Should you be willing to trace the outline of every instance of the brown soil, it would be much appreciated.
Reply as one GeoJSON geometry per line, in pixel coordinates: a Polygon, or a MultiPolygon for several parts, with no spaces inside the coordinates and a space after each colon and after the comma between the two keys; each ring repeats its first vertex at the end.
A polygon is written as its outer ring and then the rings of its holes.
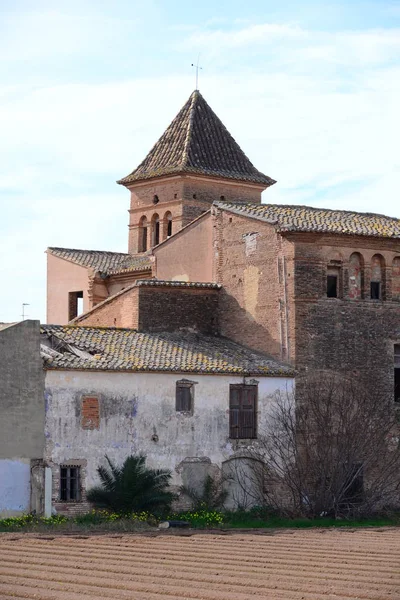
{"type": "Polygon", "coordinates": [[[73,536],[41,536],[14,534],[0,534],[0,600],[19,598],[41,600],[123,599],[132,600],[255,600],[319,600],[370,599],[377,600],[400,599],[400,528],[354,530],[270,531],[257,534],[162,535],[152,536],[135,535],[73,536]]]}

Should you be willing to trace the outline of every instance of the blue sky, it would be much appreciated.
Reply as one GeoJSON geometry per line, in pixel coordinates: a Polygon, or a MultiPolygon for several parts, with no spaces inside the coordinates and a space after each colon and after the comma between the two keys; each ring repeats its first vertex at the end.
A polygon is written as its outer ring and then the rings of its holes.
{"type": "Polygon", "coordinates": [[[258,169],[279,181],[263,195],[263,202],[291,203],[384,213],[400,218],[400,114],[400,1],[361,2],[239,1],[200,2],[115,0],[45,1],[0,0],[0,197],[3,215],[0,224],[1,280],[0,321],[19,320],[22,302],[28,302],[28,316],[45,321],[46,246],[55,246],[126,251],[129,193],[114,182],[137,166],[195,88],[194,70],[190,66],[200,52],[200,90],[258,169]]]}

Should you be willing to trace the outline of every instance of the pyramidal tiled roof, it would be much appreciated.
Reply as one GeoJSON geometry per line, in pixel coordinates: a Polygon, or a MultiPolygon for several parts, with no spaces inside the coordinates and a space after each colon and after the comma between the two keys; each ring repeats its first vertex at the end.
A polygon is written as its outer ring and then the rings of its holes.
{"type": "Polygon", "coordinates": [[[295,205],[249,204],[230,202],[217,202],[213,205],[225,210],[265,221],[275,226],[278,231],[285,232],[293,231],[355,235],[394,238],[400,238],[400,219],[379,214],[355,212],[342,210],[336,210],[295,205]]]}
{"type": "Polygon", "coordinates": [[[126,253],[122,253],[106,251],[101,251],[50,247],[46,250],[54,255],[84,267],[90,267],[97,271],[109,274],[115,274],[125,272],[134,271],[151,270],[151,257],[145,254],[135,255],[131,255],[126,253]]]}
{"type": "Polygon", "coordinates": [[[195,90],[186,103],[143,161],[131,174],[116,183],[127,185],[136,181],[145,180],[166,175],[191,173],[238,180],[242,181],[262,184],[266,187],[272,185],[276,181],[257,170],[250,161],[199,92],[195,90]]]}
{"type": "Polygon", "coordinates": [[[251,350],[224,338],[187,332],[141,333],[133,329],[75,326],[41,325],[42,341],[41,351],[45,369],[62,369],[130,371],[138,372],[161,371],[187,373],[210,373],[290,377],[294,375],[292,368],[263,354],[251,350]]]}

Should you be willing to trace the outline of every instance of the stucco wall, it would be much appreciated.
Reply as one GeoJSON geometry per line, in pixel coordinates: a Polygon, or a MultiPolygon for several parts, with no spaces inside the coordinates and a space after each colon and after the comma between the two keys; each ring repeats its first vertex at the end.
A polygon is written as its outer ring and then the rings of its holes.
{"type": "Polygon", "coordinates": [[[42,459],[44,450],[44,375],[39,346],[40,341],[39,322],[28,320],[0,330],[0,514],[4,516],[29,511],[30,507],[30,476],[31,459],[42,459]]]}
{"type": "Polygon", "coordinates": [[[68,323],[69,317],[69,292],[83,291],[83,311],[85,312],[91,308],[88,294],[89,286],[89,269],[72,263],[66,260],[57,257],[48,252],[47,257],[47,323],[56,324],[64,324],[68,323]]]}
{"type": "Polygon", "coordinates": [[[29,459],[22,460],[14,460],[0,459],[0,517],[3,518],[9,516],[13,516],[28,512],[30,509],[30,463],[29,459]]]}
{"type": "Polygon", "coordinates": [[[212,240],[212,222],[211,215],[209,214],[195,221],[190,225],[166,242],[158,247],[154,249],[156,265],[155,275],[158,279],[165,280],[200,282],[212,282],[212,259],[213,255],[212,240]]]}
{"type": "MultiPolygon", "coordinates": [[[[97,482],[96,467],[104,462],[105,453],[119,464],[130,454],[140,452],[146,454],[149,466],[172,469],[173,475],[173,484],[182,484],[180,463],[188,458],[201,457],[210,459],[211,463],[219,467],[236,452],[238,441],[229,440],[229,384],[244,382],[242,377],[226,376],[167,374],[144,374],[104,372],[47,371],[46,378],[46,457],[53,466],[54,482],[53,499],[56,503],[58,497],[57,480],[59,476],[59,465],[68,461],[75,464],[82,464],[85,478],[84,484],[87,489],[97,482]],[[193,415],[175,412],[175,383],[183,377],[195,382],[193,415]],[[81,409],[82,395],[98,395],[100,402],[100,423],[98,429],[83,429],[81,425],[81,409]]],[[[266,378],[258,378],[258,398],[259,430],[265,429],[268,423],[268,415],[277,389],[290,389],[293,380],[282,378],[266,378]]]]}

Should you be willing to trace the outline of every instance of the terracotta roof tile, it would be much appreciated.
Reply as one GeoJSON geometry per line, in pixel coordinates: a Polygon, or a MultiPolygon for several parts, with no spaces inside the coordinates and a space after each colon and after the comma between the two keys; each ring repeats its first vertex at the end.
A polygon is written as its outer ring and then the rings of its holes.
{"type": "Polygon", "coordinates": [[[265,221],[274,225],[279,232],[305,232],[328,233],[396,238],[400,238],[400,219],[377,214],[327,209],[293,205],[252,204],[221,202],[217,201],[213,204],[219,208],[265,221]]]}
{"type": "Polygon", "coordinates": [[[169,333],[140,333],[131,329],[73,326],[43,325],[41,329],[42,337],[42,355],[46,369],[110,370],[114,371],[153,372],[207,373],[269,376],[293,376],[293,371],[290,367],[261,354],[241,346],[227,339],[185,332],[169,333]]]}
{"type": "Polygon", "coordinates": [[[266,187],[272,185],[275,181],[257,170],[250,161],[199,92],[195,90],[189,99],[141,164],[129,175],[118,181],[119,184],[128,185],[133,182],[162,176],[175,174],[192,173],[238,180],[262,184],[266,187]]]}
{"type": "Polygon", "coordinates": [[[151,270],[151,257],[146,254],[132,255],[125,253],[75,249],[51,247],[47,250],[55,256],[68,260],[76,264],[87,267],[91,267],[95,270],[108,274],[115,274],[125,272],[147,270],[151,270]]]}

